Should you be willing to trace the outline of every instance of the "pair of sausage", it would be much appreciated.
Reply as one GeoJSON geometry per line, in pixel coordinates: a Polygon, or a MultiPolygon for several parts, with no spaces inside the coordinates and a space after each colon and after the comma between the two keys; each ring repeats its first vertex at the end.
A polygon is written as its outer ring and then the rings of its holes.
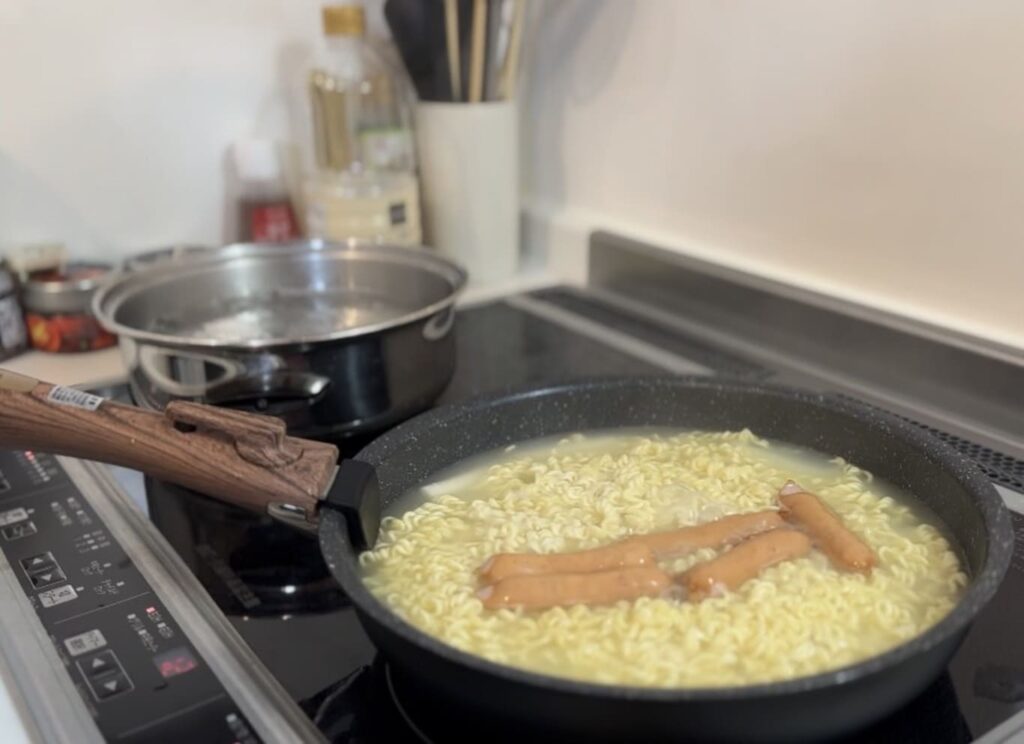
{"type": "Polygon", "coordinates": [[[733,590],[771,565],[805,556],[815,544],[841,570],[869,573],[876,562],[876,558],[868,546],[846,527],[838,517],[816,496],[790,480],[779,490],[778,498],[785,520],[804,530],[779,529],[747,539],[726,553],[713,560],[697,565],[681,577],[690,598],[699,600],[719,593],[724,589],[733,590]]]}
{"type": "Polygon", "coordinates": [[[778,513],[769,511],[730,516],[704,525],[631,538],[605,547],[572,553],[547,555],[521,554],[498,554],[481,567],[481,576],[494,583],[477,592],[487,609],[521,607],[527,610],[574,604],[605,604],[661,594],[672,585],[672,579],[655,565],[657,560],[685,554],[704,547],[736,546],[729,551],[678,576],[690,599],[698,601],[734,590],[772,565],[806,556],[815,543],[840,569],[868,573],[877,561],[872,551],[815,496],[789,480],[778,493],[783,516],[806,532],[789,529],[778,513]]]}
{"type": "Polygon", "coordinates": [[[752,537],[715,559],[698,565],[683,574],[681,578],[690,599],[699,600],[735,589],[771,565],[805,556],[815,544],[841,570],[869,573],[876,562],[874,554],[864,542],[842,524],[840,519],[815,495],[806,491],[791,479],[780,490],[778,495],[783,517],[804,530],[779,529],[752,537]]]}
{"type": "Polygon", "coordinates": [[[736,544],[751,536],[776,529],[786,524],[774,510],[728,516],[705,524],[663,532],[636,536],[605,546],[588,550],[557,554],[498,554],[489,559],[480,569],[480,576],[485,582],[494,583],[513,576],[560,573],[590,573],[653,565],[658,561],[685,555],[702,548],[717,548],[736,544]]]}
{"type": "MultiPolygon", "coordinates": [[[[488,609],[519,607],[529,610],[576,604],[607,604],[619,601],[660,595],[673,584],[672,578],[656,566],[638,566],[588,573],[521,574],[505,578],[480,590],[478,595],[488,609]]],[[[688,597],[696,601],[736,589],[771,565],[801,557],[810,552],[812,545],[810,538],[796,530],[781,528],[749,538],[715,559],[699,564],[677,578],[686,589],[688,597]]]]}
{"type": "MultiPolygon", "coordinates": [[[[515,607],[534,609],[573,604],[605,604],[647,596],[659,596],[672,585],[672,578],[656,566],[657,560],[690,553],[701,548],[734,545],[753,535],[773,531],[785,524],[776,512],[766,511],[730,516],[702,525],[630,538],[601,548],[562,554],[499,554],[487,561],[479,570],[483,580],[494,583],[481,589],[478,595],[488,609],[515,607]]],[[[736,552],[738,548],[708,564],[712,585],[734,588],[764,569],[766,560],[786,560],[774,556],[792,552],[791,539],[782,539],[780,548],[773,548],[777,541],[757,542],[753,551],[747,549],[721,564],[716,563],[736,552]]]]}

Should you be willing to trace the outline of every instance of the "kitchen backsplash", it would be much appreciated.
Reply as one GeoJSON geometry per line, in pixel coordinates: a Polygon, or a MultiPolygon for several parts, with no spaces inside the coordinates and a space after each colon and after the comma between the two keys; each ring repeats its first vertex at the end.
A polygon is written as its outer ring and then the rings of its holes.
{"type": "Polygon", "coordinates": [[[538,241],[554,235],[551,253],[581,245],[590,227],[602,227],[702,257],[1024,347],[1024,218],[1024,102],[1017,73],[1024,65],[1024,4],[1014,1],[893,3],[882,0],[840,0],[833,2],[751,2],[573,0],[545,4],[544,20],[537,27],[524,142],[528,223],[538,241]]]}

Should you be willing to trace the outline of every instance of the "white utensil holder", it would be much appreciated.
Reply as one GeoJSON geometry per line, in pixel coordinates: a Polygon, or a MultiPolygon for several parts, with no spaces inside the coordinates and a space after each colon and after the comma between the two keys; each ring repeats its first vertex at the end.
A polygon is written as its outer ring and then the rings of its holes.
{"type": "Polygon", "coordinates": [[[469,286],[491,285],[511,278],[519,269],[519,193],[518,115],[514,102],[504,101],[472,104],[420,102],[416,109],[416,137],[421,179],[421,196],[426,244],[459,263],[469,272],[469,286]]]}

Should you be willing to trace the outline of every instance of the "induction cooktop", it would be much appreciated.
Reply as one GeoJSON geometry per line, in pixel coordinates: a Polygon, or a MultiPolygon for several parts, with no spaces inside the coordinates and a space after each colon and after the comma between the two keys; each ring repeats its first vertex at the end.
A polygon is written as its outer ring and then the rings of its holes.
{"type": "MultiPolygon", "coordinates": [[[[227,621],[284,692],[327,741],[348,742],[452,741],[467,731],[487,731],[487,724],[452,700],[439,701],[389,666],[377,653],[356,620],[353,608],[322,562],[314,540],[277,523],[129,471],[113,469],[119,483],[213,601],[221,618],[227,621]]],[[[723,375],[738,379],[778,381],[771,368],[603,303],[579,289],[557,288],[507,297],[459,310],[456,326],[458,355],[454,379],[436,405],[503,390],[605,375],[682,374],[723,375]]],[[[986,736],[997,741],[1018,725],[1010,720],[1024,708],[1024,547],[1019,539],[1013,565],[995,600],[982,612],[948,669],[918,698],[882,722],[850,737],[849,741],[968,742],[986,736]]],[[[355,454],[371,437],[337,442],[344,455],[355,454]]],[[[1012,506],[1024,504],[1024,496],[1003,484],[1000,491],[1012,506]]],[[[105,395],[129,399],[126,386],[102,390],[105,395]]],[[[1016,533],[1024,538],[1024,516],[1012,514],[1016,533]]],[[[531,732],[491,732],[515,739],[531,732]]],[[[201,649],[189,649],[198,666],[202,666],[201,649]]],[[[95,689],[87,678],[79,691],[90,694],[95,689]]],[[[92,699],[92,708],[103,713],[103,705],[92,699]]],[[[244,735],[260,738],[255,726],[244,735]]]]}

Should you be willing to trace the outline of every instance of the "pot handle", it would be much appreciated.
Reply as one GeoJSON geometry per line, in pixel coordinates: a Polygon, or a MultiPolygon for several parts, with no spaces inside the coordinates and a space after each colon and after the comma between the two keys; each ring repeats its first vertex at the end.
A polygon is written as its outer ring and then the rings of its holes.
{"type": "Polygon", "coordinates": [[[284,506],[310,523],[314,522],[320,501],[335,475],[338,452],[333,445],[287,436],[284,423],[271,417],[221,409],[189,402],[173,402],[163,414],[112,402],[76,389],[57,386],[0,369],[0,448],[31,449],[121,465],[264,514],[284,506]]]}
{"type": "Polygon", "coordinates": [[[240,366],[218,356],[193,353],[185,354],[153,346],[144,345],[139,348],[137,361],[145,379],[168,395],[179,397],[204,397],[212,386],[227,384],[241,374],[240,366]],[[175,359],[195,364],[211,365],[224,371],[223,375],[210,382],[205,379],[198,382],[187,382],[175,379],[164,372],[164,367],[169,367],[175,359]]]}

